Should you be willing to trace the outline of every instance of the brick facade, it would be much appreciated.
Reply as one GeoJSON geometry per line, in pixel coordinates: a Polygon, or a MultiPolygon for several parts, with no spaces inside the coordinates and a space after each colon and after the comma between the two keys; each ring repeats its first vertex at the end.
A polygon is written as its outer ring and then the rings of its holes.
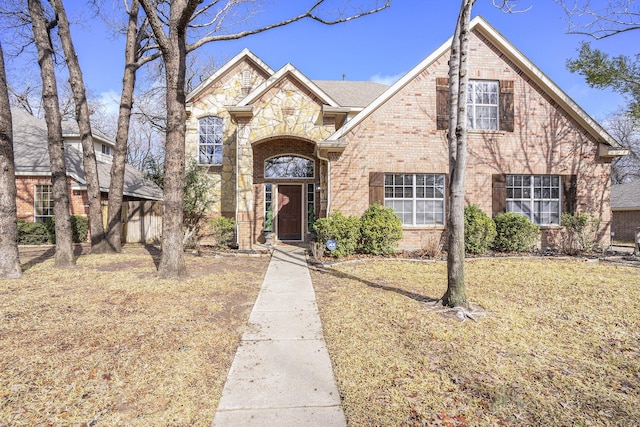
{"type": "MultiPolygon", "coordinates": [[[[581,129],[579,125],[516,66],[497,51],[485,38],[472,34],[470,51],[471,78],[483,80],[508,80],[514,82],[515,132],[495,131],[486,132],[470,131],[468,141],[468,153],[466,173],[466,202],[479,205],[487,214],[492,215],[492,175],[497,174],[534,174],[577,175],[577,211],[591,213],[603,219],[600,234],[601,244],[608,244],[611,217],[609,199],[610,165],[598,157],[598,142],[581,129]]],[[[369,174],[373,172],[396,173],[448,173],[448,150],[445,130],[436,130],[436,78],[448,76],[448,51],[426,68],[412,81],[346,135],[347,147],[338,161],[332,164],[333,196],[332,209],[339,210],[346,214],[360,215],[368,208],[367,191],[369,174]]],[[[414,249],[428,233],[439,232],[441,227],[406,227],[402,248],[414,249]]],[[[545,227],[543,231],[543,246],[558,246],[558,227],[545,227]]]]}
{"type": "MultiPolygon", "coordinates": [[[[267,69],[249,53],[236,59],[188,98],[187,153],[196,156],[198,144],[198,119],[211,114],[222,117],[225,125],[223,165],[208,168],[217,200],[211,215],[234,215],[238,220],[238,244],[246,250],[261,242],[264,217],[264,161],[278,154],[295,154],[315,161],[315,178],[269,180],[274,183],[315,184],[316,210],[322,218],[328,211],[360,216],[369,207],[370,174],[398,173],[449,174],[446,130],[437,130],[443,122],[436,89],[448,75],[448,49],[441,49],[409,73],[413,78],[402,80],[353,119],[353,124],[338,117],[340,106],[333,105],[303,76],[289,65],[276,73],[267,69]],[[248,75],[255,76],[249,85],[248,75]]],[[[496,177],[511,174],[558,175],[571,191],[563,195],[563,211],[588,212],[601,218],[600,244],[608,245],[611,220],[609,196],[610,160],[599,157],[602,134],[585,120],[571,103],[558,104],[558,94],[545,77],[517,64],[526,64],[513,49],[494,44],[483,31],[473,31],[470,38],[470,79],[498,81],[501,92],[508,92],[508,102],[514,104],[499,131],[469,131],[466,176],[466,201],[476,205],[492,216],[507,202],[497,203],[493,189],[496,177]]],[[[432,226],[405,226],[401,249],[415,249],[439,243],[444,230],[444,225],[432,226]]],[[[563,229],[558,226],[543,227],[542,248],[559,246],[563,229]]]]}
{"type": "Polygon", "coordinates": [[[636,231],[640,225],[640,210],[614,210],[612,213],[613,220],[612,221],[612,227],[611,231],[615,233],[614,239],[616,242],[627,243],[635,241],[636,231]]]}
{"type": "MultiPolygon", "coordinates": [[[[51,185],[51,178],[47,176],[34,176],[30,177],[24,176],[16,176],[17,198],[17,205],[18,219],[22,219],[28,222],[33,222],[35,213],[34,210],[34,193],[36,185],[51,185]]],[[[72,187],[75,182],[72,178],[68,178],[68,190],[69,194],[70,210],[71,215],[87,216],[89,212],[88,203],[88,198],[86,190],[73,190],[72,187]]]]}

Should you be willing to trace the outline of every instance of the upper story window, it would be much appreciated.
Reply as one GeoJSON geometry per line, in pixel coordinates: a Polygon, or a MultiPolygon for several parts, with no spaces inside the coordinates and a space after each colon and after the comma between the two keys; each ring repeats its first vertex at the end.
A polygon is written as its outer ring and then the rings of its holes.
{"type": "Polygon", "coordinates": [[[268,159],[265,162],[265,178],[314,178],[314,161],[303,157],[288,155],[284,156],[279,156],[268,159]]]}
{"type": "MultiPolygon", "coordinates": [[[[470,80],[468,85],[467,104],[467,111],[468,129],[477,130],[515,132],[514,100],[515,82],[511,80],[501,80],[497,81],[487,80],[470,80]]],[[[436,78],[436,129],[441,130],[449,129],[449,78],[436,78]]]]}
{"type": "Polygon", "coordinates": [[[441,174],[384,174],[384,200],[385,206],[391,207],[401,219],[403,225],[444,225],[445,199],[445,176],[441,174]]]}
{"type": "Polygon", "coordinates": [[[206,165],[222,165],[223,130],[223,122],[222,118],[209,116],[199,119],[199,163],[206,165]]]}
{"type": "Polygon", "coordinates": [[[112,154],[111,147],[105,144],[101,144],[101,150],[102,154],[109,156],[112,154]]]}
{"type": "Polygon", "coordinates": [[[53,208],[54,206],[54,202],[52,196],[52,185],[35,185],[34,192],[34,222],[43,222],[46,218],[54,216],[53,208]]]}
{"type": "Polygon", "coordinates": [[[468,93],[467,112],[469,129],[478,130],[498,130],[499,96],[499,88],[498,81],[492,81],[470,80],[468,87],[468,93]]]}
{"type": "Polygon", "coordinates": [[[559,175],[506,175],[506,181],[507,203],[506,210],[510,212],[515,212],[524,215],[537,225],[560,225],[561,203],[561,181],[559,175]]]}

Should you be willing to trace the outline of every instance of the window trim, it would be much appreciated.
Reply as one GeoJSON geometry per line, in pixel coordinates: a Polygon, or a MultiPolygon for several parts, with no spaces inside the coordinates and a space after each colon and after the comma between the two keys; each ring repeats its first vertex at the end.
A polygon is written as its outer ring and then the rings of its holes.
{"type": "MultiPolygon", "coordinates": [[[[442,173],[397,173],[389,172],[384,174],[383,197],[384,206],[388,206],[394,208],[386,202],[399,201],[411,201],[412,205],[412,216],[411,223],[405,223],[403,216],[397,213],[401,220],[403,227],[442,227],[446,225],[446,197],[447,199],[446,191],[447,183],[446,174],[442,173]],[[412,176],[411,189],[411,197],[387,197],[387,187],[396,187],[395,183],[390,186],[386,183],[387,176],[401,176],[412,176]],[[419,201],[430,202],[441,202],[442,210],[441,222],[437,221],[429,223],[417,223],[416,216],[421,213],[426,215],[427,211],[418,212],[417,205],[419,201]],[[442,179],[442,187],[439,189],[436,182],[432,187],[434,190],[434,197],[417,197],[417,193],[416,189],[420,186],[417,182],[416,176],[424,176],[426,181],[428,176],[442,179]],[[435,191],[438,188],[441,192],[443,197],[435,197],[435,191]]],[[[430,213],[435,214],[439,213],[432,210],[430,213]]],[[[424,188],[431,188],[426,183],[424,188]]],[[[407,186],[403,182],[403,187],[407,186]]],[[[436,215],[433,216],[435,221],[436,215]]]]}
{"type": "MultiPolygon", "coordinates": [[[[556,227],[561,225],[561,217],[563,210],[563,177],[558,174],[507,174],[505,177],[505,211],[518,213],[528,218],[531,222],[539,227],[556,227]],[[557,204],[557,223],[552,222],[542,223],[536,222],[536,217],[541,215],[535,208],[536,202],[552,202],[557,204]],[[541,197],[535,198],[536,184],[536,177],[544,179],[545,177],[557,179],[558,184],[556,188],[552,183],[549,189],[557,188],[558,197],[556,198],[551,197],[547,198],[541,197]],[[529,192],[530,196],[527,198],[523,197],[517,198],[513,197],[509,198],[509,189],[515,189],[514,185],[509,185],[510,177],[530,177],[529,192]],[[529,201],[530,215],[520,212],[510,210],[509,206],[509,202],[518,202],[529,201]]],[[[544,190],[544,183],[539,189],[544,190]]],[[[521,186],[518,188],[525,188],[521,186]]]]}
{"type": "Polygon", "coordinates": [[[52,184],[34,184],[34,197],[33,201],[34,211],[34,222],[44,222],[46,219],[54,216],[54,202],[52,194],[52,184]],[[38,195],[43,196],[41,195],[48,194],[48,200],[41,200],[40,207],[38,202],[39,200],[38,195]],[[39,212],[46,211],[50,214],[38,214],[39,212]],[[39,191],[39,189],[45,189],[45,187],[49,191],[39,191]],[[44,203],[46,201],[47,206],[45,208],[44,203]]]}
{"type": "MultiPolygon", "coordinates": [[[[469,131],[477,131],[498,132],[501,130],[500,119],[500,83],[498,80],[476,79],[470,79],[467,88],[468,92],[467,103],[466,108],[467,106],[468,127],[469,131]],[[495,86],[495,90],[496,104],[477,104],[475,101],[475,88],[477,83],[489,83],[495,86]],[[476,107],[495,108],[495,128],[485,128],[477,127],[477,112],[476,107]],[[468,101],[470,97],[472,101],[468,101]]],[[[486,120],[485,118],[480,120],[486,120]]]]}
{"type": "Polygon", "coordinates": [[[217,116],[210,115],[198,118],[198,164],[205,166],[221,166],[223,163],[224,130],[224,118],[217,116]],[[203,133],[203,125],[207,119],[215,119],[215,123],[206,125],[206,127],[219,128],[219,136],[214,132],[210,134],[214,139],[213,143],[202,142],[203,135],[209,137],[209,133],[203,133]],[[214,152],[211,156],[201,151],[202,147],[213,147],[214,152]],[[215,147],[220,147],[220,159],[217,163],[215,156],[215,147]],[[210,158],[210,162],[202,162],[202,156],[210,158]]]}
{"type": "Polygon", "coordinates": [[[267,158],[264,160],[263,167],[263,175],[265,179],[271,179],[269,180],[278,179],[315,179],[316,175],[316,163],[314,159],[306,156],[294,153],[282,153],[267,158]],[[300,158],[308,161],[311,163],[313,170],[312,176],[267,176],[267,162],[273,159],[282,157],[289,157],[300,158]]]}

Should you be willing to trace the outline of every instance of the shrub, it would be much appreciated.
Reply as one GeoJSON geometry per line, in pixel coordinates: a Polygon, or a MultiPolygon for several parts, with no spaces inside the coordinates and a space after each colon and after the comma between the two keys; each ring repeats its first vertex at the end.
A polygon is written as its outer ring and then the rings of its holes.
{"type": "Polygon", "coordinates": [[[443,239],[444,235],[438,232],[423,232],[421,236],[421,249],[425,254],[431,258],[439,257],[442,253],[443,247],[443,239]]]}
{"type": "Polygon", "coordinates": [[[337,249],[329,252],[330,256],[335,257],[342,257],[354,254],[356,251],[360,237],[360,220],[354,216],[344,216],[341,212],[337,211],[326,218],[322,218],[315,221],[314,227],[316,231],[318,243],[324,247],[329,239],[335,239],[337,243],[337,249]]]}
{"type": "Polygon", "coordinates": [[[361,241],[360,252],[378,255],[385,255],[394,253],[398,243],[402,238],[402,224],[400,219],[393,209],[379,204],[374,204],[367,209],[360,220],[360,225],[361,241]]]}
{"type": "MultiPolygon", "coordinates": [[[[72,243],[85,243],[87,240],[89,227],[88,218],[85,216],[70,215],[72,239],[72,243]]],[[[44,222],[48,235],[48,242],[54,244],[56,243],[55,228],[55,217],[47,217],[44,222]]]]}
{"type": "Polygon", "coordinates": [[[47,228],[44,223],[37,223],[27,222],[23,220],[18,220],[17,224],[18,228],[18,243],[25,245],[35,245],[46,244],[49,240],[49,234],[47,228]]]}
{"type": "Polygon", "coordinates": [[[235,234],[235,228],[236,224],[234,219],[223,217],[220,217],[210,220],[210,227],[212,236],[215,242],[216,246],[221,247],[229,247],[231,240],[235,234]]]}
{"type": "Polygon", "coordinates": [[[481,254],[486,253],[493,243],[496,236],[496,227],[494,221],[482,210],[476,205],[467,205],[464,210],[465,228],[465,252],[473,254],[481,254]]]}
{"type": "Polygon", "coordinates": [[[508,212],[499,214],[494,219],[497,234],[493,246],[496,250],[506,252],[528,252],[533,251],[536,247],[540,234],[540,229],[526,217],[516,213],[508,212]]]}
{"type": "Polygon", "coordinates": [[[597,236],[601,220],[599,218],[587,213],[581,213],[571,214],[563,213],[561,216],[561,225],[567,229],[568,234],[564,249],[568,252],[572,252],[577,249],[577,251],[591,251],[595,249],[597,240],[597,236]]]}

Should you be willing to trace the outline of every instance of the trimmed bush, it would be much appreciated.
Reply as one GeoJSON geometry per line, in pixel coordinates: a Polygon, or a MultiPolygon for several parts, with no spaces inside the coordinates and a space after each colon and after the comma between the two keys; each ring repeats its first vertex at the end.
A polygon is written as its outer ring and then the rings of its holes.
{"type": "Polygon", "coordinates": [[[397,247],[398,242],[402,239],[402,225],[400,217],[396,214],[392,208],[386,207],[376,203],[368,208],[360,219],[360,224],[361,242],[360,251],[364,253],[379,255],[385,255],[394,253],[397,247]]]}
{"type": "Polygon", "coordinates": [[[317,242],[324,247],[329,239],[335,239],[337,243],[337,250],[329,251],[329,255],[333,257],[344,257],[355,253],[360,239],[360,220],[354,216],[344,216],[341,212],[337,211],[326,218],[322,218],[315,221],[314,228],[317,234],[317,242]]]}
{"type": "Polygon", "coordinates": [[[49,241],[49,234],[47,228],[44,223],[37,223],[27,222],[23,220],[18,220],[17,224],[18,228],[18,243],[24,245],[36,245],[47,244],[49,241]]]}
{"type": "MultiPolygon", "coordinates": [[[[86,216],[71,215],[70,219],[72,232],[72,239],[73,243],[83,243],[87,242],[89,226],[88,219],[86,216]]],[[[48,237],[48,241],[53,244],[56,244],[55,231],[55,217],[49,217],[45,219],[44,225],[46,226],[48,237]]]]}
{"type": "Polygon", "coordinates": [[[464,210],[465,228],[465,252],[472,254],[481,254],[486,253],[493,243],[496,236],[496,227],[494,221],[482,210],[476,205],[467,205],[464,210]]]}
{"type": "Polygon", "coordinates": [[[498,214],[494,219],[497,234],[493,246],[496,250],[504,252],[530,252],[535,250],[540,234],[540,229],[526,217],[516,213],[509,212],[498,214]]]}
{"type": "Polygon", "coordinates": [[[210,220],[210,227],[212,238],[214,239],[216,246],[221,247],[229,247],[232,238],[234,237],[236,224],[234,219],[223,217],[218,217],[210,220]]]}

